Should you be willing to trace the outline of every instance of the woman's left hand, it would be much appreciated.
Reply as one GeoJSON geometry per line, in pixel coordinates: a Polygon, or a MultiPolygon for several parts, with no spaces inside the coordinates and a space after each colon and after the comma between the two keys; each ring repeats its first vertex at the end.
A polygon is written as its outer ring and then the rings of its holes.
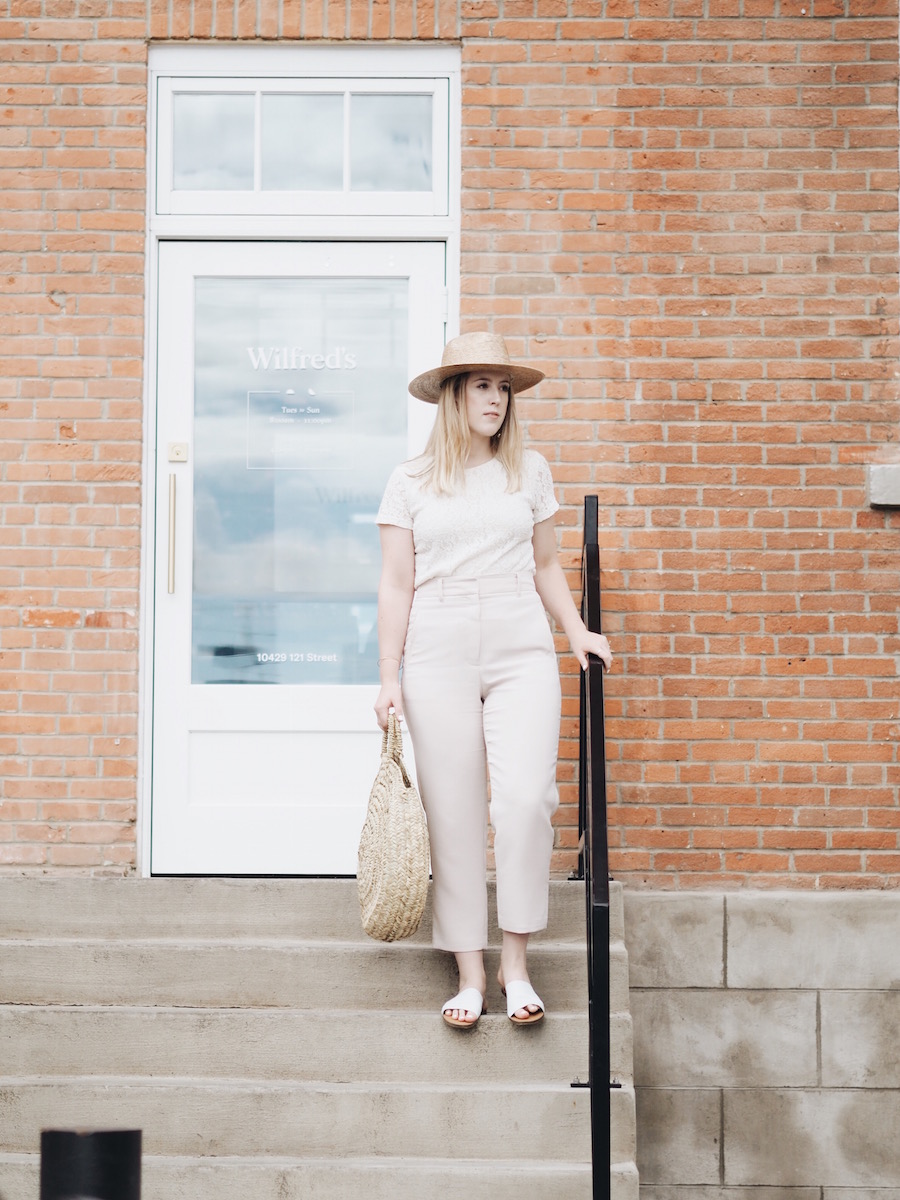
{"type": "Polygon", "coordinates": [[[588,654],[593,654],[600,658],[607,672],[611,669],[612,655],[608,640],[604,635],[591,632],[583,627],[570,635],[570,646],[573,653],[583,670],[587,669],[588,663],[588,654]]]}

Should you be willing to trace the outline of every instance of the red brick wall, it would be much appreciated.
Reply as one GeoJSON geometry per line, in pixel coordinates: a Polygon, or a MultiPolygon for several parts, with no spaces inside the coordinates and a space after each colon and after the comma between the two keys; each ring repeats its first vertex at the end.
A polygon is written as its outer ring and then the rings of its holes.
{"type": "MultiPolygon", "coordinates": [[[[604,450],[595,471],[605,523],[608,623],[622,654],[608,689],[614,871],[659,886],[896,886],[900,879],[900,681],[900,512],[873,512],[865,501],[865,466],[882,446],[897,446],[897,3],[716,3],[720,19],[700,19],[705,5],[641,4],[598,48],[602,131],[595,244],[597,340],[571,348],[599,358],[606,378],[591,431],[604,450]]],[[[579,447],[562,446],[562,460],[578,459],[579,447]]]]}
{"type": "Polygon", "coordinates": [[[135,861],[138,595],[142,389],[145,118],[146,114],[144,21],[121,20],[143,5],[13,0],[0,4],[0,354],[2,552],[0,618],[0,776],[0,866],[127,868],[135,861]]]}
{"type": "MultiPolygon", "coordinates": [[[[619,877],[660,886],[894,886],[900,877],[899,515],[866,506],[865,464],[897,443],[897,4],[758,0],[406,0],[314,0],[0,0],[0,374],[2,527],[0,867],[127,870],[135,861],[146,70],[146,39],[461,39],[464,65],[462,327],[491,325],[550,372],[536,399],[522,401],[532,440],[548,455],[564,502],[562,545],[575,584],[583,494],[600,494],[607,629],[618,655],[607,689],[613,867],[619,877]]],[[[577,679],[567,664],[557,867],[573,862],[577,679]]]]}

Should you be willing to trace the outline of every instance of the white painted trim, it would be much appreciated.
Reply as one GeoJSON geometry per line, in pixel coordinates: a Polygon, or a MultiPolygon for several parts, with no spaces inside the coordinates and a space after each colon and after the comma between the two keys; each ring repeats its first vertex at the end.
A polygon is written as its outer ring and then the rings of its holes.
{"type": "Polygon", "coordinates": [[[322,215],[290,216],[266,215],[262,217],[242,214],[154,214],[150,220],[150,232],[159,239],[174,240],[221,240],[226,239],[264,241],[305,240],[350,241],[449,241],[458,235],[458,224],[452,217],[378,216],[355,217],[350,221],[322,215]]]}
{"type": "Polygon", "coordinates": [[[155,320],[157,309],[157,242],[148,237],[146,261],[146,296],[143,416],[142,497],[140,588],[138,723],[136,853],[136,864],[139,875],[150,876],[151,797],[153,693],[153,622],[155,521],[156,437],[156,387],[155,320]],[[147,352],[153,346],[154,353],[147,352]]]}
{"type": "Polygon", "coordinates": [[[344,74],[381,75],[390,67],[390,72],[402,77],[416,74],[459,73],[461,57],[459,45],[430,45],[412,42],[373,46],[370,42],[305,45],[154,45],[149,48],[149,67],[151,74],[174,73],[242,76],[293,73],[327,76],[344,74]]]}
{"type": "Polygon", "coordinates": [[[142,482],[141,495],[140,612],[139,616],[136,811],[136,869],[141,877],[150,877],[150,860],[152,777],[153,660],[153,630],[155,521],[156,439],[156,320],[158,299],[157,238],[151,233],[151,221],[155,191],[155,88],[151,82],[149,93],[146,162],[146,225],[148,232],[145,245],[144,333],[142,482]]]}

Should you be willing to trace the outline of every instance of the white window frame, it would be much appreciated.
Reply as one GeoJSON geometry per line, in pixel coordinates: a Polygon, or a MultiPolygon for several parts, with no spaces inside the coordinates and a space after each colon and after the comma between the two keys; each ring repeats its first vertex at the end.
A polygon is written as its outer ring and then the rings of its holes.
{"type": "Polygon", "coordinates": [[[232,76],[188,77],[161,74],[157,83],[157,154],[156,213],[210,214],[387,215],[446,216],[449,212],[449,148],[448,144],[449,78],[438,76],[411,78],[360,77],[248,78],[237,80],[232,76]],[[349,191],[349,99],[353,94],[425,94],[432,98],[432,187],[429,192],[349,191]],[[344,187],[339,190],[262,190],[261,185],[261,101],[264,94],[327,93],[344,96],[344,187]],[[255,121],[254,188],[246,190],[181,190],[173,187],[174,94],[190,93],[250,96],[254,97],[255,121]]]}
{"type": "Polygon", "coordinates": [[[153,706],[153,666],[152,621],[154,597],[155,497],[157,446],[156,415],[156,317],[159,300],[158,272],[159,242],[167,239],[273,241],[430,241],[443,243],[446,251],[445,335],[448,339],[459,331],[461,211],[461,56],[459,47],[415,44],[271,46],[170,45],[149,47],[148,67],[147,188],[145,262],[145,323],[143,513],[139,670],[140,705],[138,755],[138,869],[145,877],[150,875],[151,803],[150,770],[153,706]],[[267,90],[276,80],[289,82],[291,87],[314,80],[361,81],[374,87],[375,81],[408,82],[409,90],[423,90],[423,80],[446,94],[446,107],[440,110],[446,131],[446,199],[423,212],[371,211],[312,211],[313,205],[290,212],[265,210],[259,203],[225,211],[163,212],[158,207],[160,168],[167,171],[165,153],[158,159],[160,140],[159,103],[165,80],[190,80],[209,90],[211,80],[228,80],[233,90],[247,90],[248,81],[262,81],[267,90]]]}
{"type": "Polygon", "coordinates": [[[351,46],[260,47],[174,46],[151,47],[149,55],[148,166],[148,228],[152,237],[350,238],[360,240],[385,238],[406,240],[437,239],[447,242],[449,263],[458,263],[460,220],[461,65],[459,48],[442,46],[393,45],[381,47],[351,46]],[[186,191],[172,188],[172,92],[187,90],[225,92],[347,90],[426,93],[433,94],[433,191],[421,193],[387,192],[186,191]]]}

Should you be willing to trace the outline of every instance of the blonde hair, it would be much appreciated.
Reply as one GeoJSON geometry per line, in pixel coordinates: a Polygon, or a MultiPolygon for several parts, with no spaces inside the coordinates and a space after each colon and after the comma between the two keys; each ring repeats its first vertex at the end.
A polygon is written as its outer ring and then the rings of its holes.
{"type": "MultiPolygon", "coordinates": [[[[437,408],[437,416],[424,451],[424,465],[417,477],[424,479],[426,487],[438,494],[451,494],[461,489],[464,482],[464,472],[471,442],[465,403],[465,386],[470,373],[453,375],[442,383],[437,408]]],[[[508,478],[507,491],[514,492],[520,490],[522,473],[523,437],[517,418],[513,391],[510,383],[508,408],[501,428],[490,438],[494,456],[505,468],[508,478]]]]}

